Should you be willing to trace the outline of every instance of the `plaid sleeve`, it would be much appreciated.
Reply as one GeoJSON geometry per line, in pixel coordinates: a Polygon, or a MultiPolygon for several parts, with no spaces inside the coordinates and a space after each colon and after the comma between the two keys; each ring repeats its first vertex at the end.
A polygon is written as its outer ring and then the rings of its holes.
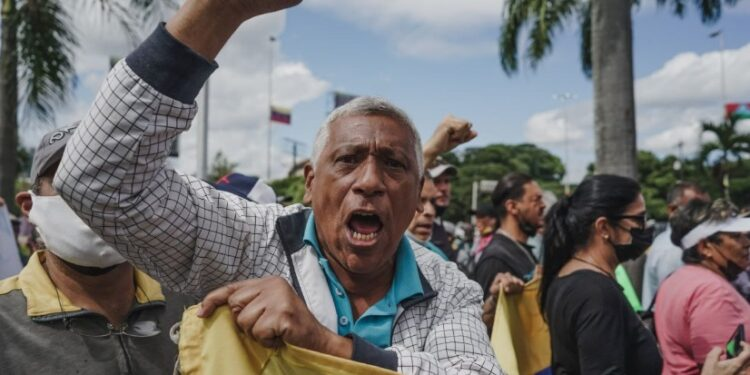
{"type": "MultiPolygon", "coordinates": [[[[439,291],[436,303],[429,306],[429,309],[437,309],[436,315],[441,317],[431,326],[422,351],[414,352],[398,344],[387,349],[396,352],[398,357],[398,372],[406,374],[504,374],[498,363],[490,344],[486,327],[481,320],[481,309],[482,293],[478,285],[462,276],[452,273],[442,273],[446,284],[452,286],[439,291]]],[[[407,326],[416,327],[419,323],[406,321],[407,326]]]]}
{"type": "MultiPolygon", "coordinates": [[[[162,25],[158,31],[137,50],[113,69],[108,76],[89,111],[68,143],[54,182],[57,191],[89,226],[135,265],[156,278],[169,289],[201,295],[230,281],[273,274],[287,277],[285,261],[275,236],[275,220],[285,209],[275,205],[257,205],[230,194],[216,191],[208,184],[165,167],[169,146],[177,134],[188,129],[197,109],[193,100],[201,86],[185,76],[186,67],[167,70],[163,65],[161,75],[153,79],[158,89],[143,77],[155,76],[147,70],[157,65],[170,63],[153,53],[174,52],[172,59],[183,66],[186,59],[170,48],[168,36],[162,25]],[[191,85],[181,85],[178,78],[190,80],[191,85]]],[[[207,78],[210,68],[197,69],[198,80],[207,78]]]]}

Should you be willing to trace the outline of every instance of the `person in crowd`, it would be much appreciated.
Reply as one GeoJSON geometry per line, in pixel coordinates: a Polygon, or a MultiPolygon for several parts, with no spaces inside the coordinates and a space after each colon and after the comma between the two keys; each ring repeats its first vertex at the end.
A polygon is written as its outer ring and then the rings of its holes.
{"type": "Polygon", "coordinates": [[[270,204],[277,203],[277,198],[273,189],[257,176],[248,176],[238,173],[231,173],[222,177],[217,181],[213,185],[216,189],[232,193],[242,198],[261,204],[270,204]]]}
{"type": "Polygon", "coordinates": [[[527,242],[530,236],[534,236],[539,228],[543,225],[543,214],[545,207],[542,198],[542,191],[538,184],[528,175],[513,172],[503,177],[496,186],[492,194],[492,201],[500,219],[500,226],[478,260],[475,272],[475,280],[482,286],[485,298],[489,296],[490,288],[497,275],[501,273],[508,273],[525,282],[531,280],[534,276],[538,262],[527,242]]]}
{"type": "Polygon", "coordinates": [[[413,241],[433,252],[443,259],[448,260],[447,256],[444,255],[443,251],[429,241],[432,235],[433,223],[435,219],[435,211],[434,200],[439,194],[431,179],[425,176],[424,183],[422,188],[420,197],[422,210],[416,210],[412,220],[407,229],[407,236],[413,241]]]}
{"type": "Polygon", "coordinates": [[[491,241],[495,232],[499,227],[499,225],[496,211],[491,205],[484,204],[479,206],[476,210],[471,213],[475,215],[476,224],[475,227],[475,238],[478,238],[471,253],[477,263],[484,250],[491,241]]]}
{"type": "Polygon", "coordinates": [[[750,304],[736,291],[731,282],[750,265],[749,253],[750,245],[746,232],[750,232],[750,218],[737,218],[734,206],[723,200],[709,202],[699,199],[694,199],[678,210],[670,220],[672,231],[671,240],[683,249],[682,258],[685,264],[664,280],[657,294],[654,309],[656,333],[664,358],[665,373],[698,374],[711,348],[723,345],[730,339],[740,324],[750,329],[750,304]]]}
{"type": "MultiPolygon", "coordinates": [[[[655,294],[662,281],[669,275],[683,265],[682,258],[682,249],[672,243],[671,238],[672,229],[668,223],[666,230],[657,236],[647,254],[644,272],[644,277],[641,304],[645,308],[651,305],[655,294]]],[[[685,181],[674,184],[667,195],[667,212],[669,217],[672,217],[678,208],[682,207],[690,201],[694,199],[709,200],[709,196],[698,185],[685,181]]]]}
{"type": "MultiPolygon", "coordinates": [[[[80,128],[74,133],[55,179],[55,186],[74,211],[126,258],[174,289],[205,294],[199,316],[209,316],[217,306],[227,304],[236,314],[238,327],[265,346],[292,345],[405,373],[439,374],[449,372],[501,374],[481,319],[481,289],[450,263],[408,240],[404,234],[416,211],[422,209],[419,199],[424,168],[420,136],[404,111],[382,99],[359,97],[332,112],[316,134],[310,163],[305,168],[305,188],[313,209],[300,206],[260,205],[228,195],[195,178],[175,172],[164,165],[166,147],[177,134],[188,129],[195,112],[194,98],[216,65],[212,60],[241,23],[258,15],[295,5],[299,0],[267,2],[236,0],[187,0],[166,26],[162,25],[130,55],[113,68],[80,128]]],[[[476,136],[469,122],[456,119],[435,144],[452,145],[463,143],[476,136]]],[[[428,151],[437,155],[450,149],[428,151]]]]}
{"type": "Polygon", "coordinates": [[[52,180],[66,144],[77,127],[71,126],[46,133],[36,150],[31,167],[32,191],[18,193],[15,201],[36,227],[43,242],[43,248],[35,252],[19,275],[0,281],[0,326],[4,327],[0,340],[0,372],[8,374],[163,374],[173,372],[178,347],[170,340],[170,328],[180,321],[184,308],[195,303],[197,299],[162,289],[159,284],[144,273],[137,270],[93,232],[63,201],[52,186],[52,180]]]}
{"type": "Polygon", "coordinates": [[[549,326],[552,350],[552,369],[554,373],[577,374],[635,374],[644,375],[661,373],[662,361],[654,338],[630,307],[614,278],[615,267],[621,262],[638,257],[650,246],[652,238],[651,231],[646,225],[646,208],[638,183],[630,178],[611,175],[595,175],[585,179],[569,197],[564,197],[551,208],[545,220],[544,243],[544,260],[540,296],[540,306],[549,326]]]}
{"type": "MultiPolygon", "coordinates": [[[[436,214],[436,219],[434,223],[432,242],[444,252],[450,260],[455,261],[456,255],[451,243],[445,230],[442,217],[449,206],[452,195],[452,182],[457,174],[457,169],[452,165],[446,162],[440,158],[436,158],[435,162],[427,165],[435,165],[428,170],[428,175],[432,178],[439,195],[435,198],[436,214]]],[[[441,132],[440,127],[435,132],[441,132]]]]}

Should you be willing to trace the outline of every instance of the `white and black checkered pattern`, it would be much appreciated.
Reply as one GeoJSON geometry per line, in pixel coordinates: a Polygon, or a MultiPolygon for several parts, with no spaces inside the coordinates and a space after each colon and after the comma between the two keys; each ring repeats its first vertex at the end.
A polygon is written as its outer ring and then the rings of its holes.
{"type": "MultiPolygon", "coordinates": [[[[178,133],[188,129],[196,111],[195,104],[187,105],[161,94],[132,71],[123,60],[112,70],[83,121],[69,142],[55,180],[55,186],[60,194],[91,227],[138,267],[155,277],[168,289],[201,295],[232,281],[276,274],[290,280],[290,271],[275,229],[276,218],[301,210],[302,206],[257,205],[230,194],[219,192],[200,180],[165,168],[165,161],[171,141],[178,133]]],[[[469,373],[476,374],[498,374],[502,372],[490,347],[486,329],[480,319],[482,291],[477,284],[467,279],[452,263],[444,262],[422,248],[415,250],[420,269],[438,295],[405,310],[395,323],[391,350],[397,353],[400,372],[427,374],[469,373]]]]}

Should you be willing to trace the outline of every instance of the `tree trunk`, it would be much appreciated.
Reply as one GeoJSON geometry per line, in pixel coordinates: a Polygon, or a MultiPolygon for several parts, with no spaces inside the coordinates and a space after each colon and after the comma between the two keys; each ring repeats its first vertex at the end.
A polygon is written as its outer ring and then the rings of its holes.
{"type": "Polygon", "coordinates": [[[592,0],[591,4],[592,28],[592,51],[594,94],[594,124],[596,136],[596,174],[614,174],[633,178],[637,177],[635,110],[633,80],[631,0],[592,0]]]}
{"type": "Polygon", "coordinates": [[[18,89],[17,64],[18,66],[16,23],[13,19],[16,9],[16,0],[3,0],[0,33],[1,44],[0,49],[0,196],[4,198],[10,207],[16,207],[12,204],[15,193],[15,182],[17,175],[18,163],[16,154],[18,145],[18,121],[17,117],[18,89]]]}

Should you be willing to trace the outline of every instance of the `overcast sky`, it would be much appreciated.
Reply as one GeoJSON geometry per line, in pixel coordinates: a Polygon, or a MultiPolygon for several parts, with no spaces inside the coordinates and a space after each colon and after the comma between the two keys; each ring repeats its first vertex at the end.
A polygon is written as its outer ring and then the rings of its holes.
{"type": "MultiPolygon", "coordinates": [[[[578,44],[579,26],[574,22],[556,36],[553,52],[534,71],[524,66],[517,75],[508,78],[499,67],[497,47],[502,8],[501,1],[418,0],[402,1],[358,0],[307,0],[291,10],[260,17],[245,23],[217,58],[220,68],[211,78],[209,101],[209,156],[220,150],[239,166],[240,172],[265,176],[270,63],[273,55],[272,96],[274,104],[292,108],[292,126],[273,125],[273,178],[283,177],[291,165],[291,146],[287,138],[303,142],[301,157],[308,156],[315,131],[332,107],[331,91],[386,97],[407,111],[426,139],[439,121],[449,113],[472,120],[480,136],[467,146],[480,146],[492,143],[534,142],[563,158],[566,124],[569,154],[569,181],[579,181],[593,157],[592,83],[581,74],[578,44]],[[555,100],[555,94],[572,93],[574,98],[566,102],[555,100]],[[276,36],[276,42],[269,42],[269,36],[276,36]]],[[[750,1],[740,1],[738,7],[725,9],[721,21],[711,27],[702,25],[692,6],[682,21],[646,1],[634,13],[634,45],[638,138],[638,147],[662,154],[677,152],[677,143],[683,142],[688,156],[698,148],[700,120],[719,120],[722,113],[719,41],[708,37],[709,32],[722,29],[725,41],[726,92],[729,101],[750,101],[750,1]]],[[[124,57],[132,47],[116,26],[78,10],[73,17],[81,43],[76,60],[79,84],[70,103],[59,111],[57,123],[60,127],[83,116],[108,70],[109,56],[124,57]]],[[[191,131],[181,137],[181,155],[174,165],[188,173],[196,172],[195,134],[191,131]]],[[[24,145],[35,146],[45,126],[32,123],[21,132],[24,145]]]]}

